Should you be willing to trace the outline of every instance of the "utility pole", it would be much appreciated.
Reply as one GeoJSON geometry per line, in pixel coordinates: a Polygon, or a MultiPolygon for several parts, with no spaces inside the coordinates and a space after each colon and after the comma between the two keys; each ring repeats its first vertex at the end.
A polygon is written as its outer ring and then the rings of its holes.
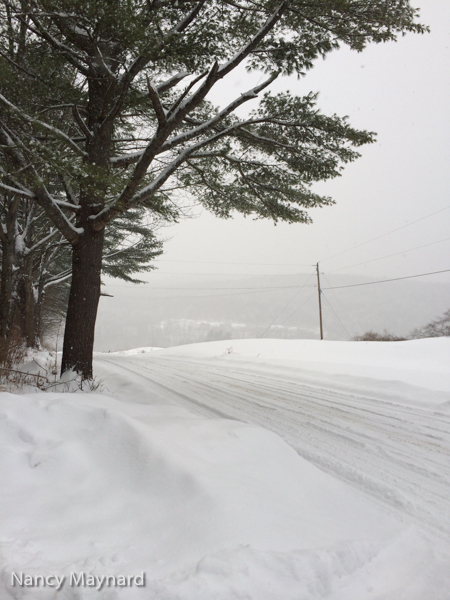
{"type": "Polygon", "coordinates": [[[320,329],[320,340],[323,340],[323,332],[322,317],[321,296],[320,280],[319,271],[319,263],[316,263],[317,278],[318,288],[319,313],[320,329]]]}

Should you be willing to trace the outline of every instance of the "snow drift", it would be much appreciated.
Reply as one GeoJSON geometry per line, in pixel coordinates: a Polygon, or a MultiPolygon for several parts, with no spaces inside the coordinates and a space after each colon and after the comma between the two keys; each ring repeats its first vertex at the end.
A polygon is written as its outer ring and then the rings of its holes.
{"type": "MultiPolygon", "coordinates": [[[[97,394],[42,394],[15,395],[3,393],[0,404],[0,475],[5,487],[0,500],[1,598],[38,600],[113,599],[210,600],[313,600],[321,598],[332,600],[438,600],[449,599],[448,551],[442,543],[402,518],[304,460],[278,436],[262,428],[232,420],[196,416],[176,405],[145,403],[143,398],[116,399],[97,394]],[[13,573],[31,578],[48,577],[48,585],[19,585],[13,573]],[[136,577],[145,574],[145,586],[124,584],[120,578],[136,577]],[[98,589],[87,581],[108,576],[111,583],[98,589]],[[66,577],[58,592],[55,587],[56,576],[66,577]],[[73,584],[73,573],[82,584],[73,584]]],[[[201,347],[190,349],[193,356],[202,352],[201,347]]]]}

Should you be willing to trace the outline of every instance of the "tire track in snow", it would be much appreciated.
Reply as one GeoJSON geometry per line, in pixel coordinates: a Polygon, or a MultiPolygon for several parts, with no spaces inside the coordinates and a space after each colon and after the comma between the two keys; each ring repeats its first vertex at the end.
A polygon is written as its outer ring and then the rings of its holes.
{"type": "Polygon", "coordinates": [[[446,536],[450,535],[450,414],[432,409],[402,405],[389,400],[333,390],[329,380],[326,387],[303,385],[299,374],[297,381],[267,371],[265,376],[239,365],[239,370],[227,363],[219,366],[206,360],[170,359],[159,357],[122,357],[100,359],[100,363],[109,363],[171,393],[175,401],[191,408],[198,414],[221,416],[237,419],[265,427],[278,434],[302,456],[326,471],[342,479],[388,505],[407,514],[417,522],[446,536]]]}

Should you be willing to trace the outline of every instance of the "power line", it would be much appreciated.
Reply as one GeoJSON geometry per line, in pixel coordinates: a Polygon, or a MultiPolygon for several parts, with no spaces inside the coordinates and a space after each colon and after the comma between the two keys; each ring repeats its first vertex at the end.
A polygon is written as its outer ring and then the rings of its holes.
{"type": "Polygon", "coordinates": [[[410,226],[416,223],[431,217],[444,211],[450,209],[450,205],[439,210],[399,227],[389,231],[376,237],[352,247],[342,251],[338,253],[328,257],[320,261],[321,262],[334,258],[355,249],[386,236],[405,228],[410,226]]]}
{"type": "MultiPolygon", "coordinates": [[[[269,289],[263,289],[255,291],[239,292],[234,293],[218,294],[199,295],[193,296],[186,295],[180,296],[164,296],[164,299],[167,300],[179,299],[188,300],[200,298],[213,298],[244,295],[272,292],[279,290],[279,288],[271,288],[269,289]]],[[[129,298],[136,299],[136,296],[128,295],[116,295],[113,297],[120,298],[129,298]]],[[[313,286],[306,286],[309,287],[315,287],[313,286]]]]}
{"type": "Polygon", "coordinates": [[[279,324],[280,325],[282,325],[287,321],[303,307],[316,293],[316,291],[314,291],[304,302],[279,324]]]}
{"type": "Polygon", "coordinates": [[[162,275],[166,277],[169,275],[194,276],[199,276],[228,277],[226,276],[233,277],[287,277],[296,275],[299,273],[285,273],[287,272],[281,273],[269,273],[265,272],[259,273],[251,273],[245,272],[238,273],[198,272],[180,272],[166,271],[154,270],[151,275],[162,275]]]}
{"type": "Polygon", "coordinates": [[[298,289],[294,295],[270,324],[267,328],[260,336],[260,338],[264,337],[264,336],[269,330],[275,322],[281,315],[284,311],[292,302],[297,296],[302,289],[306,286],[306,284],[312,276],[314,274],[310,274],[302,286],[298,289]]]}
{"type": "Polygon", "coordinates": [[[351,287],[355,287],[375,284],[387,282],[407,279],[421,277],[431,275],[443,273],[450,272],[450,268],[446,270],[438,271],[420,274],[403,277],[396,278],[363,283],[355,284],[341,286],[337,286],[326,288],[321,288],[326,290],[331,289],[339,289],[351,287]]]}
{"type": "Polygon", "coordinates": [[[370,263],[387,258],[393,257],[408,252],[415,250],[420,249],[450,240],[450,237],[434,242],[405,250],[395,253],[378,258],[358,263],[332,270],[327,273],[333,273],[345,269],[370,263]]]}
{"type": "MultiPolygon", "coordinates": [[[[207,290],[216,290],[220,291],[227,290],[274,290],[291,289],[295,289],[299,287],[298,285],[293,285],[289,286],[268,286],[248,287],[166,287],[157,287],[139,288],[142,290],[173,290],[194,291],[198,290],[202,291],[207,290]]],[[[128,286],[113,285],[109,285],[106,287],[121,287],[123,288],[128,286]]]]}
{"type": "Polygon", "coordinates": [[[350,334],[340,319],[336,313],[325,295],[322,290],[322,296],[325,300],[332,312],[335,317],[350,339],[351,335],[350,334]]]}
{"type": "MultiPolygon", "coordinates": [[[[336,303],[341,311],[342,307],[343,306],[341,306],[336,293],[333,290],[333,294],[335,298],[336,303]]],[[[329,287],[330,288],[332,287],[325,273],[322,273],[323,276],[325,280],[329,287]]],[[[343,324],[342,322],[341,324],[344,329],[350,337],[350,335],[343,324]]],[[[335,316],[339,322],[339,319],[337,315],[338,314],[334,312],[335,316]]],[[[331,306],[329,300],[328,303],[332,311],[334,310],[331,306]]]]}
{"type": "Polygon", "coordinates": [[[235,262],[207,261],[185,260],[162,259],[160,260],[155,260],[154,263],[163,262],[189,263],[206,264],[218,264],[243,265],[266,266],[281,266],[304,267],[309,267],[314,266],[309,264],[285,263],[264,263],[242,262],[235,262]]]}

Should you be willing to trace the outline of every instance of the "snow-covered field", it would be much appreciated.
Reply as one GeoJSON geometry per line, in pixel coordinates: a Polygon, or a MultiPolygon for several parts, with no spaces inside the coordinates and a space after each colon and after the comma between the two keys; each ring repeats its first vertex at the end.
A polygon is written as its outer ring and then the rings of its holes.
{"type": "Polygon", "coordinates": [[[54,393],[0,394],[0,476],[3,484],[0,499],[0,599],[53,600],[234,600],[450,600],[450,338],[393,343],[334,342],[303,340],[244,340],[208,343],[161,350],[147,349],[96,355],[96,373],[103,381],[102,393],[54,393]]]}

